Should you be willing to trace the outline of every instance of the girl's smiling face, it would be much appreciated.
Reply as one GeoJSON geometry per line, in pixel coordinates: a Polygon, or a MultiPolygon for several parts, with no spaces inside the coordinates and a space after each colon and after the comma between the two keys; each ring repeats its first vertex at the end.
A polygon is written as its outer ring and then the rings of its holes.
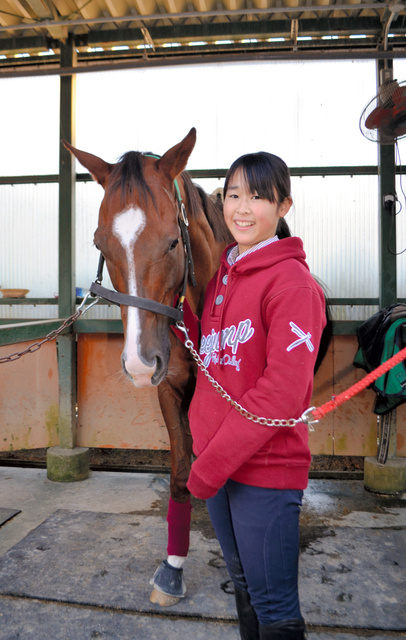
{"type": "Polygon", "coordinates": [[[258,243],[271,238],[275,236],[277,226],[279,218],[285,216],[292,204],[292,197],[287,197],[279,204],[276,195],[274,202],[260,196],[256,191],[251,190],[245,178],[244,172],[239,167],[230,178],[224,200],[224,217],[228,228],[239,246],[239,254],[243,253],[258,243]]]}

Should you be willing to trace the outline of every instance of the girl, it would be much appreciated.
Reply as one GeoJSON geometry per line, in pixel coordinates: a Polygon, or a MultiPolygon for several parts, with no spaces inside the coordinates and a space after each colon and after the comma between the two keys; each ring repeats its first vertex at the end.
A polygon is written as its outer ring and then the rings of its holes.
{"type": "MultiPolygon", "coordinates": [[[[309,272],[301,239],[289,236],[283,219],[292,205],[289,169],[281,159],[269,153],[262,152],[243,156],[236,160],[227,173],[224,189],[224,218],[236,242],[224,251],[219,270],[208,285],[201,324],[202,332],[200,354],[209,372],[233,398],[249,413],[269,419],[298,419],[309,406],[312,393],[314,368],[321,335],[325,324],[325,299],[322,291],[309,272]],[[280,239],[276,231],[283,228],[280,239]]],[[[205,499],[235,590],[241,640],[298,640],[306,637],[304,620],[301,615],[298,594],[299,517],[303,491],[307,486],[310,461],[307,426],[302,421],[292,426],[266,426],[250,420],[228,403],[214,388],[200,369],[189,415],[196,457],[188,481],[188,487],[194,496],[205,499]]]]}

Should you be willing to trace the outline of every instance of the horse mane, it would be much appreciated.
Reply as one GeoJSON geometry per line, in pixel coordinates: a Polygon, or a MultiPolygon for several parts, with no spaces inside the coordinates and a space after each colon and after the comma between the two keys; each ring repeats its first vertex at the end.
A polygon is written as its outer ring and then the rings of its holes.
{"type": "MultiPolygon", "coordinates": [[[[122,203],[125,204],[129,195],[136,191],[141,198],[145,207],[149,196],[156,207],[154,195],[151,189],[145,180],[143,170],[143,158],[147,155],[156,155],[151,153],[146,154],[135,151],[129,151],[122,155],[112,171],[111,182],[106,197],[110,197],[120,188],[122,203]]],[[[188,200],[187,213],[190,218],[197,218],[202,208],[217,241],[231,243],[233,239],[224,221],[221,202],[217,199],[213,201],[201,187],[192,182],[187,172],[183,172],[181,176],[188,200]]]]}
{"type": "Polygon", "coordinates": [[[191,180],[187,172],[181,174],[186,194],[189,202],[188,213],[192,217],[197,217],[202,207],[206,218],[213,232],[216,241],[229,243],[233,242],[233,238],[230,233],[224,221],[222,202],[218,199],[213,199],[205,192],[203,188],[198,185],[191,180]]]}

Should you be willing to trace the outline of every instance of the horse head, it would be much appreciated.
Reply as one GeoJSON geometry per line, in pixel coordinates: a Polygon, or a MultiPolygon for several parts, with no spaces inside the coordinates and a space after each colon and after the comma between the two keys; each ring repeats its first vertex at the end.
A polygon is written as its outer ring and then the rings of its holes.
{"type": "MultiPolygon", "coordinates": [[[[134,297],[139,297],[172,307],[176,297],[182,290],[185,273],[185,249],[180,230],[181,200],[184,196],[183,181],[177,179],[185,168],[196,141],[196,131],[193,127],[186,137],[160,157],[132,151],[124,154],[117,164],[110,164],[95,155],[77,149],[63,140],[65,146],[91,174],[104,190],[104,196],[100,208],[97,228],[94,235],[94,243],[104,257],[111,280],[117,292],[134,297]]],[[[133,381],[135,386],[158,385],[166,375],[171,350],[169,337],[170,317],[130,305],[120,304],[125,339],[122,361],[124,371],[133,381]]]]}

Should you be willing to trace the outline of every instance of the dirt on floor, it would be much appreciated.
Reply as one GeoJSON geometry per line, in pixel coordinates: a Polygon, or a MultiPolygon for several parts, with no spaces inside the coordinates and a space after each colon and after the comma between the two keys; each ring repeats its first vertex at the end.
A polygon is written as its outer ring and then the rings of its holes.
{"type": "MultiPolygon", "coordinates": [[[[145,450],[129,449],[89,448],[91,470],[137,472],[170,473],[170,452],[166,450],[145,450]]],[[[310,475],[314,477],[354,477],[354,474],[363,474],[364,458],[353,456],[323,456],[313,456],[310,475]]],[[[46,467],[46,448],[41,449],[23,450],[0,452],[0,466],[46,467]]],[[[207,538],[214,538],[215,534],[206,507],[205,501],[195,499],[192,495],[192,514],[191,529],[200,531],[207,538]]],[[[321,532],[320,526],[314,527],[307,524],[301,534],[301,548],[304,549],[314,538],[319,536],[321,532]]],[[[167,498],[165,497],[154,505],[153,515],[160,515],[166,518],[167,508],[167,498]]],[[[322,526],[323,535],[327,535],[324,530],[322,526]]]]}
{"type": "MultiPolygon", "coordinates": [[[[90,448],[90,465],[93,470],[101,469],[106,470],[118,469],[139,471],[170,470],[170,452],[166,450],[118,449],[104,448],[90,448]]],[[[364,458],[360,456],[342,456],[316,455],[312,457],[311,473],[334,472],[363,472],[364,458]]],[[[7,464],[26,466],[46,466],[46,448],[0,452],[0,465],[7,464]]]]}

